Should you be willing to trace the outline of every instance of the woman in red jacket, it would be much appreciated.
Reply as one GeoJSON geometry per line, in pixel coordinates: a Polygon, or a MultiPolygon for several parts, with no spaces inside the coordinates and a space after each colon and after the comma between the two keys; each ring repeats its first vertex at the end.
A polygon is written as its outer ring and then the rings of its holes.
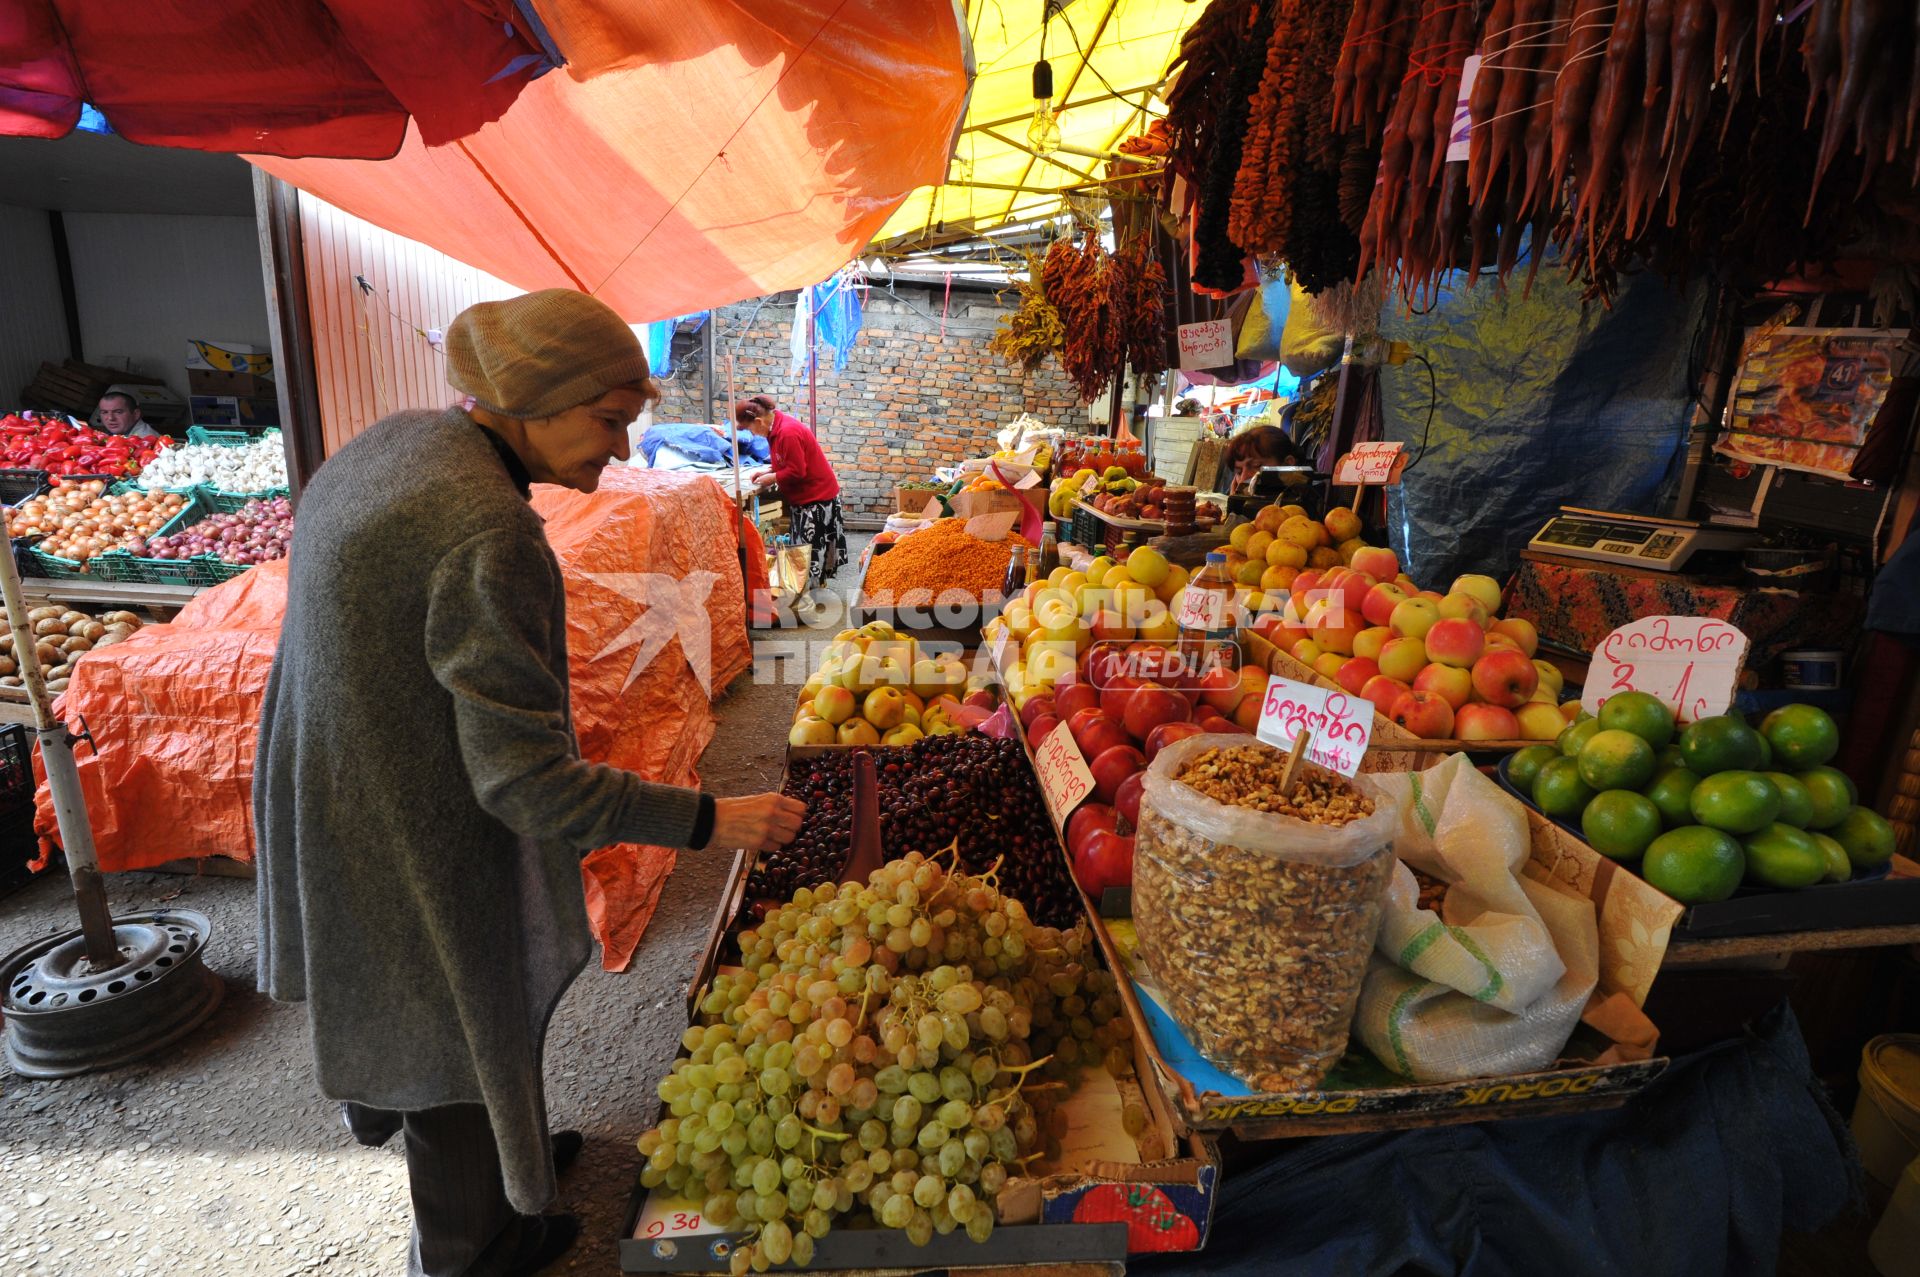
{"type": "Polygon", "coordinates": [[[813,432],[797,418],[777,410],[773,398],[759,394],[736,405],[736,421],[770,443],[771,470],[755,479],[756,489],[777,483],[781,499],[790,515],[793,540],[811,546],[810,587],[822,587],[848,556],[836,476],[813,432]]]}

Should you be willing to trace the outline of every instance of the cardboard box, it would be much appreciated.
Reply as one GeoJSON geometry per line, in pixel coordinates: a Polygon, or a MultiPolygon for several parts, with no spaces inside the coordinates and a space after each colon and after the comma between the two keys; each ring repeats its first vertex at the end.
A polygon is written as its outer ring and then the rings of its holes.
{"type": "Polygon", "coordinates": [[[260,397],[194,395],[191,400],[192,424],[210,427],[253,427],[276,426],[280,424],[278,398],[270,393],[260,397]]]}
{"type": "Polygon", "coordinates": [[[975,492],[959,492],[948,501],[953,514],[957,518],[967,519],[983,514],[1012,512],[1019,513],[1031,504],[1037,507],[1044,519],[1044,491],[1038,498],[1031,498],[1010,490],[991,490],[975,492]]]}
{"type": "Polygon", "coordinates": [[[269,348],[241,343],[194,339],[189,341],[186,362],[190,392],[197,396],[259,397],[273,394],[273,363],[269,348]]]}

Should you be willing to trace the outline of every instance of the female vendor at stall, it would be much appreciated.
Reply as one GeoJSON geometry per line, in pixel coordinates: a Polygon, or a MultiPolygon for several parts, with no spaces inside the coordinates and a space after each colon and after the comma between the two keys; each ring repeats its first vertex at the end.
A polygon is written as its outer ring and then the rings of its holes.
{"type": "Polygon", "coordinates": [[[1230,486],[1222,489],[1229,492],[1249,490],[1259,471],[1268,466],[1298,466],[1304,464],[1292,439],[1280,427],[1260,424],[1235,435],[1229,444],[1222,462],[1222,481],[1230,486]]]}
{"type": "Polygon", "coordinates": [[[735,408],[735,417],[741,426],[768,440],[771,452],[771,470],[754,479],[756,489],[776,484],[790,516],[794,540],[811,547],[810,588],[823,587],[847,556],[837,477],[812,431],[795,417],[778,410],[772,397],[762,394],[740,402],[735,408]]]}

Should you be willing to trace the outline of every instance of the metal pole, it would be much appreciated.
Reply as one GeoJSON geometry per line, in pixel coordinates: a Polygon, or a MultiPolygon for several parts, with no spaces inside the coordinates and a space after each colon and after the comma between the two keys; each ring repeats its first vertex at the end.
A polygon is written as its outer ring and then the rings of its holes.
{"type": "Polygon", "coordinates": [[[123,960],[118,950],[94,846],[92,833],[66,727],[54,716],[35,637],[31,633],[14,556],[10,548],[0,556],[0,588],[14,640],[15,659],[30,702],[70,874],[89,964],[97,972],[120,966],[123,960]]]}
{"type": "Polygon", "coordinates": [[[817,307],[814,302],[813,289],[807,289],[805,296],[809,311],[808,320],[809,346],[809,426],[817,438],[818,434],[817,366],[817,307]]]}
{"type": "MultiPolygon", "coordinates": [[[[718,309],[709,309],[707,323],[703,326],[704,395],[705,420],[711,422],[714,416],[716,341],[715,331],[719,314],[718,309]]],[[[736,424],[735,437],[737,461],[737,428],[736,424]]]]}

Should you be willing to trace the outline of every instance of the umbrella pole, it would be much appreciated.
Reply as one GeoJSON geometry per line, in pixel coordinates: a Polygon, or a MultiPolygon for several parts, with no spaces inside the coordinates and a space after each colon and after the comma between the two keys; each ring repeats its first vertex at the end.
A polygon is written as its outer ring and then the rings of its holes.
{"type": "Polygon", "coordinates": [[[73,888],[88,964],[97,972],[122,965],[94,846],[92,833],[67,729],[54,715],[34,636],[30,632],[15,559],[10,549],[0,557],[0,586],[13,636],[16,662],[34,714],[36,735],[40,746],[73,888]]]}

